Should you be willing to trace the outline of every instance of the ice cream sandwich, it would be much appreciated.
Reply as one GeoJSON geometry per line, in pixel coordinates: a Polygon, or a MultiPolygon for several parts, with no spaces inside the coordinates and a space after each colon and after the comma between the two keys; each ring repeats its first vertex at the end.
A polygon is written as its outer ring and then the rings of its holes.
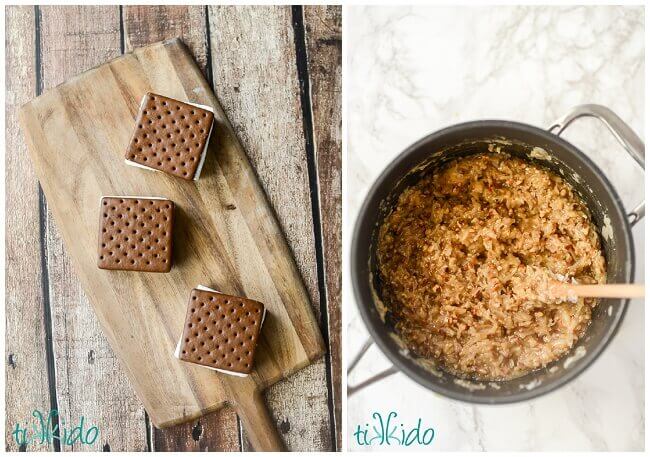
{"type": "Polygon", "coordinates": [[[223,294],[203,286],[197,286],[191,293],[182,335],[177,346],[175,356],[181,360],[232,375],[247,376],[253,368],[255,352],[261,328],[267,311],[262,303],[247,298],[223,294]]]}
{"type": "Polygon", "coordinates": [[[174,204],[171,200],[157,197],[149,197],[105,196],[100,199],[100,222],[98,256],[98,264],[99,269],[151,272],[169,272],[172,265],[172,240],[174,204]]]}
{"type": "Polygon", "coordinates": [[[206,106],[183,102],[153,93],[147,93],[142,99],[133,134],[126,151],[125,162],[130,165],[156,171],[161,171],[186,180],[198,180],[203,166],[214,121],[213,109],[206,106]]]}

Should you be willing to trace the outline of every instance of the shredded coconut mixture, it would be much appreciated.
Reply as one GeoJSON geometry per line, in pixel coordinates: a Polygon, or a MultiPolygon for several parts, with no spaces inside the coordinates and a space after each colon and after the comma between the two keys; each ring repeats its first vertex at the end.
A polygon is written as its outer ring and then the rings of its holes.
{"type": "Polygon", "coordinates": [[[590,321],[594,299],[547,302],[540,300],[540,290],[550,281],[562,280],[589,284],[605,282],[606,268],[598,236],[585,207],[568,184],[558,176],[538,166],[504,154],[480,154],[457,160],[427,176],[401,193],[396,207],[380,227],[377,256],[385,301],[395,318],[398,332],[412,351],[420,356],[432,359],[448,371],[462,378],[481,380],[503,380],[515,378],[542,367],[564,355],[584,333],[590,321]]]}

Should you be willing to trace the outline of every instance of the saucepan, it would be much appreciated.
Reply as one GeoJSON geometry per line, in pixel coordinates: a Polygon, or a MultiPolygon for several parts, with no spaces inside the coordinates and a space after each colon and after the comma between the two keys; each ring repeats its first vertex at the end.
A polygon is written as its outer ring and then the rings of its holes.
{"type": "Polygon", "coordinates": [[[643,142],[625,122],[609,109],[599,105],[582,105],[576,107],[546,130],[522,123],[497,120],[484,120],[458,124],[430,134],[409,147],[390,163],[373,184],[361,208],[353,233],[351,249],[351,273],[355,298],[362,318],[371,336],[349,367],[348,376],[373,342],[380,348],[393,364],[391,368],[347,389],[349,395],[396,372],[400,371],[426,388],[452,399],[482,404],[504,404],[531,399],[552,391],[574,379],[595,361],[613,339],[623,320],[629,300],[619,299],[601,299],[592,312],[592,321],[585,334],[565,356],[541,369],[512,380],[497,382],[484,382],[461,379],[437,367],[433,361],[420,358],[411,352],[396,333],[390,312],[381,301],[382,285],[378,274],[376,254],[378,227],[394,207],[397,198],[404,188],[414,183],[424,175],[456,158],[495,149],[533,162],[557,173],[570,183],[588,207],[600,237],[607,264],[607,283],[631,283],[634,275],[634,250],[631,227],[644,216],[644,202],[631,211],[626,211],[612,184],[588,156],[560,136],[567,126],[580,117],[588,116],[600,119],[640,167],[644,168],[645,154],[643,142]]]}

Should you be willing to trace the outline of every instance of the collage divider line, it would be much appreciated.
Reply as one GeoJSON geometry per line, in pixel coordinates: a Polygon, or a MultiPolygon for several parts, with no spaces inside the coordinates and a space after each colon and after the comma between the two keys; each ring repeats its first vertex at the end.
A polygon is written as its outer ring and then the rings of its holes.
{"type": "MultiPolygon", "coordinates": [[[[340,306],[341,318],[341,400],[341,452],[348,452],[348,436],[344,431],[348,430],[347,411],[347,386],[348,382],[347,375],[347,353],[344,349],[347,341],[347,309],[344,304],[345,300],[344,284],[346,275],[349,279],[348,270],[348,257],[345,249],[346,241],[344,229],[349,222],[347,214],[347,201],[345,197],[347,188],[347,141],[348,127],[346,122],[347,116],[347,95],[345,81],[347,54],[347,40],[345,31],[348,25],[347,5],[341,5],[342,32],[341,38],[341,154],[341,244],[339,248],[341,253],[341,301],[340,306]]],[[[354,306],[353,302],[348,306],[354,306]]]]}

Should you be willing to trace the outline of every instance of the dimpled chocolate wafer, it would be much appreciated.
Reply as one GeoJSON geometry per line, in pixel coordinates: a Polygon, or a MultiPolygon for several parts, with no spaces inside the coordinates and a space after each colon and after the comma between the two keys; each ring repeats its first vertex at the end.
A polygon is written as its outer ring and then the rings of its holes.
{"type": "Polygon", "coordinates": [[[172,264],[172,236],[174,203],[166,199],[141,197],[117,197],[102,197],[100,205],[100,222],[98,267],[102,269],[117,270],[125,270],[149,272],[169,272],[172,264]]]}
{"type": "Polygon", "coordinates": [[[177,355],[181,360],[194,363],[222,371],[244,374],[251,373],[256,348],[265,310],[262,303],[249,299],[196,288],[192,290],[188,306],[185,324],[177,355]]]}
{"type": "Polygon", "coordinates": [[[214,117],[211,111],[190,104],[152,93],[147,93],[142,101],[133,135],[126,152],[126,162],[133,165],[165,172],[187,180],[198,179],[202,165],[211,131],[214,117]]]}

